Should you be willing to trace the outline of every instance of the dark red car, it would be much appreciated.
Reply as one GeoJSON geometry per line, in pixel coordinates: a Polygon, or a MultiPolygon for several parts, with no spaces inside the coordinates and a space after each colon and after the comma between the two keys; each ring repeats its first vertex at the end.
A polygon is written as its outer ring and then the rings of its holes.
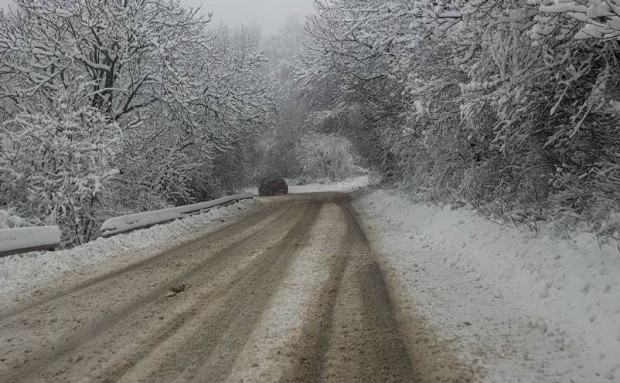
{"type": "Polygon", "coordinates": [[[288,185],[284,179],[273,179],[275,180],[270,180],[262,182],[259,186],[259,191],[258,189],[259,196],[273,196],[279,194],[288,194],[288,185]]]}

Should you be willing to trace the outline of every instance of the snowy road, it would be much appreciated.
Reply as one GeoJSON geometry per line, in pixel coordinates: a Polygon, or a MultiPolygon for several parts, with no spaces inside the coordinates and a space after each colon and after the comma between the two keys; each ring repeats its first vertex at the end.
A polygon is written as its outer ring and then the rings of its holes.
{"type": "Polygon", "coordinates": [[[397,311],[393,306],[380,268],[345,194],[323,193],[297,195],[268,199],[261,206],[230,225],[197,240],[94,279],[79,281],[77,285],[60,290],[49,287],[38,299],[0,313],[0,382],[47,382],[124,381],[128,382],[243,381],[412,381],[414,376],[410,347],[399,329],[397,311]]]}

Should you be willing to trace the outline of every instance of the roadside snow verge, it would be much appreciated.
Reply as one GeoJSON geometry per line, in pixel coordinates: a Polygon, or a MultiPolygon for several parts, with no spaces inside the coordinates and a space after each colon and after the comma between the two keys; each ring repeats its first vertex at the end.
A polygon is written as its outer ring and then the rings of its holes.
{"type": "Polygon", "coordinates": [[[0,229],[0,257],[27,251],[46,250],[53,250],[56,246],[60,244],[61,234],[58,226],[42,226],[38,227],[31,227],[4,229],[0,229]]]}
{"type": "Polygon", "coordinates": [[[20,294],[60,276],[67,283],[89,276],[104,274],[118,267],[150,257],[155,254],[200,237],[221,227],[247,210],[261,204],[257,201],[249,199],[238,203],[181,219],[173,222],[107,238],[101,238],[72,249],[53,252],[32,252],[0,258],[0,307],[4,307],[12,301],[19,299],[20,294]]]}
{"type": "Polygon", "coordinates": [[[384,255],[388,272],[405,287],[413,310],[424,315],[448,338],[457,340],[463,352],[473,364],[480,364],[487,382],[603,382],[620,381],[620,256],[617,248],[599,244],[594,235],[581,233],[568,240],[560,239],[549,234],[537,234],[491,223],[469,210],[444,208],[413,203],[391,192],[377,191],[356,202],[363,215],[367,229],[384,255]]]}
{"type": "Polygon", "coordinates": [[[309,193],[316,192],[339,191],[343,192],[352,191],[367,186],[371,183],[371,175],[365,175],[357,177],[338,182],[321,184],[317,183],[302,185],[289,185],[289,193],[309,193]]]}

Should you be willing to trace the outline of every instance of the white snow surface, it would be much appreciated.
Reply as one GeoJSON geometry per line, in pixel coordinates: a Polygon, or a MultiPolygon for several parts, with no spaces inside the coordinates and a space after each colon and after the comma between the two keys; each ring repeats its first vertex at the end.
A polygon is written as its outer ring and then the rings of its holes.
{"type": "Polygon", "coordinates": [[[289,185],[289,193],[302,193],[323,192],[334,191],[347,192],[367,186],[372,182],[372,175],[363,175],[337,182],[312,183],[304,185],[289,185]]]}
{"type": "Polygon", "coordinates": [[[0,305],[5,305],[15,299],[19,299],[20,294],[37,287],[50,280],[61,277],[69,279],[72,274],[88,268],[95,268],[94,273],[104,273],[118,267],[118,263],[127,264],[152,256],[155,252],[160,252],[204,235],[221,227],[227,222],[260,202],[248,198],[235,204],[217,208],[168,223],[107,238],[100,238],[81,246],[66,250],[51,252],[32,252],[4,257],[0,259],[0,305]]]}
{"type": "Polygon", "coordinates": [[[108,236],[116,234],[149,227],[158,224],[180,219],[189,214],[194,214],[212,207],[244,199],[252,198],[252,195],[247,193],[236,195],[223,197],[215,200],[203,202],[195,204],[181,206],[152,211],[143,212],[122,216],[112,218],[105,221],[101,227],[101,231],[104,236],[108,236]]]}
{"type": "Polygon", "coordinates": [[[60,230],[58,226],[41,226],[37,227],[12,228],[8,229],[0,229],[0,253],[4,253],[26,249],[30,249],[48,247],[53,247],[60,244],[61,234],[60,230]]]}
{"type": "Polygon", "coordinates": [[[413,203],[395,192],[379,190],[363,198],[356,203],[385,261],[388,273],[406,287],[408,298],[415,310],[424,315],[449,339],[457,339],[462,355],[475,366],[481,366],[486,382],[620,382],[620,253],[617,248],[599,243],[593,234],[577,233],[569,239],[561,239],[550,233],[535,233],[490,222],[468,209],[456,209],[413,203]]]}

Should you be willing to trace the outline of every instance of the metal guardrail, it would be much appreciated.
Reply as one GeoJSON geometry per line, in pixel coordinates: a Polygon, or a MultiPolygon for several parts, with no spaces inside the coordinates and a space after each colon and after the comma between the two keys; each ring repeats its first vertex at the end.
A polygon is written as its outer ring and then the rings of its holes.
{"type": "Polygon", "coordinates": [[[109,219],[102,224],[101,229],[101,234],[104,238],[119,234],[150,227],[159,224],[167,223],[186,216],[195,214],[212,209],[212,208],[225,206],[242,200],[254,198],[253,194],[240,194],[236,195],[224,197],[211,201],[160,210],[132,214],[109,219]]]}
{"type": "MultiPolygon", "coordinates": [[[[239,194],[232,196],[225,197],[211,201],[171,208],[128,215],[112,218],[104,222],[101,228],[102,237],[107,237],[149,227],[168,222],[215,208],[232,204],[242,200],[254,198],[253,194],[239,194]]],[[[41,226],[35,227],[0,229],[0,257],[27,252],[49,250],[55,250],[61,243],[61,232],[58,226],[41,226]]]]}
{"type": "Polygon", "coordinates": [[[39,227],[32,227],[5,229],[0,229],[0,257],[16,254],[34,251],[49,250],[53,250],[60,245],[61,237],[61,233],[58,226],[41,226],[39,227]]]}

